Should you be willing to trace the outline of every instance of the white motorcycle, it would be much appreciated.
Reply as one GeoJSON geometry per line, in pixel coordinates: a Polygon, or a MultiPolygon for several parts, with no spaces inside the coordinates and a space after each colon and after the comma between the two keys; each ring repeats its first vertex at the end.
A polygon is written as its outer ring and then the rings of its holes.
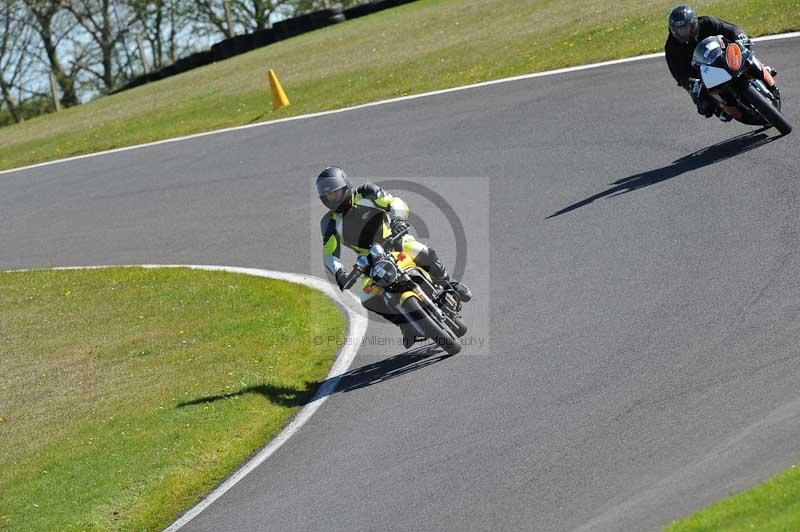
{"type": "Polygon", "coordinates": [[[690,80],[690,90],[695,97],[699,97],[700,93],[704,87],[726,113],[740,122],[750,125],[773,126],[783,135],[790,134],[792,127],[781,112],[781,99],[780,92],[773,78],[774,71],[763,65],[749,48],[749,42],[731,42],[721,36],[711,36],[698,43],[693,54],[692,65],[699,73],[700,79],[690,80]]]}

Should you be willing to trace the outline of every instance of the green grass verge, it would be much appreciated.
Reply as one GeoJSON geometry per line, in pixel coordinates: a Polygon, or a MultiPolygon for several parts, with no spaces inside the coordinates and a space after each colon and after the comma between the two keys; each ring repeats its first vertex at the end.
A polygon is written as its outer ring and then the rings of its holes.
{"type": "Polygon", "coordinates": [[[118,269],[0,273],[0,530],[161,530],[280,430],[299,406],[308,400],[331,366],[336,345],[314,345],[313,336],[342,335],[345,325],[341,312],[319,292],[297,285],[243,275],[175,269],[118,269]]]}
{"type": "MultiPolygon", "coordinates": [[[[660,51],[666,36],[666,15],[676,0],[484,0],[423,0],[297,37],[209,66],[15,126],[0,129],[0,169],[226,127],[330,109],[502,77],[660,51]],[[265,67],[275,68],[294,105],[276,112],[271,111],[265,67]]],[[[715,0],[697,2],[699,11],[737,22],[753,35],[800,30],[800,0],[715,0]]],[[[670,78],[664,67],[665,91],[670,78]]]]}
{"type": "Polygon", "coordinates": [[[701,532],[720,531],[731,532],[756,530],[760,532],[791,532],[800,530],[800,466],[792,466],[792,468],[751,489],[712,505],[685,519],[674,522],[664,532],[701,532]]]}

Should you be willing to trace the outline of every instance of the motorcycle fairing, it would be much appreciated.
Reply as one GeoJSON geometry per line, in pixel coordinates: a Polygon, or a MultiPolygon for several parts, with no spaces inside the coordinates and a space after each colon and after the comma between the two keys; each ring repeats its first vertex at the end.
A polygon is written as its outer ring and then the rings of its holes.
{"type": "Polygon", "coordinates": [[[707,65],[702,65],[700,69],[701,77],[706,88],[710,90],[731,80],[732,76],[724,69],[707,65]]]}

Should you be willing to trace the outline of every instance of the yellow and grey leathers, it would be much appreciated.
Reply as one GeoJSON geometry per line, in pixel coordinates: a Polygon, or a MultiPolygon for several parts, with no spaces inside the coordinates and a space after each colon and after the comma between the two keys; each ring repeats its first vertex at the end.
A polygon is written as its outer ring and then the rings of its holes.
{"type": "MultiPolygon", "coordinates": [[[[381,241],[391,235],[393,222],[406,219],[410,212],[407,204],[401,199],[390,194],[374,183],[368,182],[356,188],[351,201],[345,203],[338,209],[327,213],[321,220],[325,267],[339,279],[344,274],[344,267],[340,259],[341,245],[351,248],[360,255],[366,254],[373,243],[381,241]]],[[[410,235],[405,235],[395,250],[401,250],[412,257],[416,263],[428,270],[434,280],[447,279],[448,273],[439,260],[435,250],[420,242],[410,235]]],[[[370,292],[363,290],[371,283],[371,279],[365,276],[362,280],[359,295],[363,305],[371,310],[383,314],[376,299],[370,292]]]]}

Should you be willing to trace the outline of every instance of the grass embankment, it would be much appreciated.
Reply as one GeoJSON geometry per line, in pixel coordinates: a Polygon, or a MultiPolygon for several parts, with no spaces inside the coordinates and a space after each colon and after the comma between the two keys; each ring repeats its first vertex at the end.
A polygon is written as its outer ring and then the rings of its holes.
{"type": "Polygon", "coordinates": [[[756,530],[760,532],[790,532],[800,530],[800,465],[794,467],[751,489],[712,505],[685,519],[675,522],[665,529],[665,532],[700,532],[717,531],[732,532],[756,530]]]}
{"type": "MultiPolygon", "coordinates": [[[[0,129],[0,169],[225,127],[312,112],[513,75],[660,51],[666,35],[666,15],[676,0],[484,0],[423,0],[297,37],[213,65],[19,125],[0,129]],[[272,113],[267,86],[266,65],[276,70],[294,105],[272,113]]],[[[739,23],[754,36],[800,29],[800,0],[717,0],[698,2],[698,10],[739,23]]]]}
{"type": "Polygon", "coordinates": [[[337,346],[331,344],[316,346],[312,340],[315,335],[343,334],[344,316],[322,294],[302,286],[236,274],[170,269],[118,269],[0,273],[0,530],[160,530],[281,429],[296,409],[309,398],[330,367],[337,346]]]}

